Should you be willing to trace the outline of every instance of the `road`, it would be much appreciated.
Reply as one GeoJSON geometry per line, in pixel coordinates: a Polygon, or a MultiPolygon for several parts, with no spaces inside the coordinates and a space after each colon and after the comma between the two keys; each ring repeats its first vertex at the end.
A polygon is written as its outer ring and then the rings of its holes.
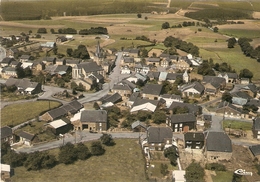
{"type": "MultiPolygon", "coordinates": [[[[29,153],[37,151],[42,151],[58,148],[64,144],[68,142],[75,143],[77,143],[89,141],[97,140],[103,135],[100,133],[89,133],[89,131],[84,130],[82,131],[75,131],[77,132],[72,135],[70,134],[66,134],[63,136],[65,137],[58,140],[50,142],[38,144],[36,144],[32,146],[25,146],[23,145],[22,147],[15,149],[15,151],[20,152],[24,152],[29,153]]],[[[139,137],[143,139],[146,138],[146,133],[130,132],[120,132],[116,133],[112,132],[108,134],[111,134],[113,138],[131,138],[138,139],[139,137]]],[[[173,135],[175,139],[182,139],[183,141],[183,134],[174,133],[173,135]]]]}

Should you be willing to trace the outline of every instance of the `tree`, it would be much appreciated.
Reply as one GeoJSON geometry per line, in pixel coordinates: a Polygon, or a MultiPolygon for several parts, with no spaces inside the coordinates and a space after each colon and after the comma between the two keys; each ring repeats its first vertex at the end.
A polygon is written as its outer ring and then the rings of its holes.
{"type": "Polygon", "coordinates": [[[67,48],[66,52],[69,57],[71,57],[73,54],[73,49],[71,48],[67,48]]]}
{"type": "Polygon", "coordinates": [[[193,161],[186,169],[186,172],[185,177],[187,182],[190,182],[203,181],[203,180],[205,173],[204,168],[201,167],[199,163],[193,161]]]}
{"type": "Polygon", "coordinates": [[[82,143],[78,143],[77,146],[77,155],[78,159],[83,160],[85,160],[89,158],[90,156],[91,158],[91,153],[87,146],[82,143]]]}
{"type": "Polygon", "coordinates": [[[71,89],[73,90],[77,88],[79,86],[75,83],[77,82],[72,81],[71,84],[71,89]]]}
{"type": "Polygon", "coordinates": [[[74,58],[87,59],[91,58],[90,57],[90,56],[85,45],[79,45],[77,49],[74,50],[73,55],[74,58]]]}
{"type": "Polygon", "coordinates": [[[143,19],[147,20],[149,18],[147,16],[143,19]]]}
{"type": "Polygon", "coordinates": [[[170,161],[172,165],[176,166],[177,164],[177,159],[179,155],[176,147],[174,146],[173,146],[166,148],[164,151],[164,156],[168,158],[170,161]]]}
{"type": "Polygon", "coordinates": [[[102,143],[103,144],[107,146],[111,146],[115,145],[115,143],[113,139],[111,134],[108,134],[104,133],[100,138],[100,139],[102,143]]]}
{"type": "Polygon", "coordinates": [[[137,15],[138,18],[142,18],[142,16],[139,12],[137,15]]]}
{"type": "Polygon", "coordinates": [[[52,50],[55,56],[56,54],[57,56],[58,50],[57,46],[56,45],[52,50]]]}
{"type": "Polygon", "coordinates": [[[141,121],[146,121],[146,120],[151,118],[151,113],[148,111],[139,110],[137,114],[137,118],[141,121]]]}
{"type": "Polygon", "coordinates": [[[166,29],[170,28],[170,24],[168,22],[164,22],[162,25],[162,29],[166,29]]]}
{"type": "Polygon", "coordinates": [[[77,91],[81,91],[81,92],[86,90],[84,85],[80,82],[77,88],[76,89],[77,91]]]}
{"type": "Polygon", "coordinates": [[[166,116],[164,112],[159,110],[156,110],[152,116],[152,118],[154,122],[154,123],[159,124],[164,123],[166,120],[166,116]]]}
{"type": "Polygon", "coordinates": [[[16,167],[23,166],[23,165],[26,160],[28,156],[28,154],[26,153],[17,153],[14,151],[10,149],[8,149],[7,152],[7,154],[3,156],[4,157],[0,160],[5,162],[3,163],[6,163],[13,167],[16,167]]]}
{"type": "Polygon", "coordinates": [[[97,102],[94,102],[93,107],[96,109],[94,110],[99,110],[100,108],[97,102]]]}
{"type": "Polygon", "coordinates": [[[102,145],[100,141],[95,141],[91,143],[91,154],[94,155],[98,156],[99,155],[103,155],[105,152],[105,150],[102,145]]]}
{"type": "Polygon", "coordinates": [[[237,42],[235,38],[233,37],[234,38],[229,38],[228,41],[228,48],[234,48],[234,47],[236,43],[237,42]]]}
{"type": "Polygon", "coordinates": [[[140,57],[144,58],[147,57],[148,57],[148,50],[144,48],[140,49],[140,57]]]}
{"type": "Polygon", "coordinates": [[[213,31],[217,33],[219,29],[217,28],[219,27],[214,27],[213,31]]]}
{"type": "Polygon", "coordinates": [[[56,161],[55,156],[47,154],[49,153],[47,152],[41,152],[37,151],[35,152],[30,154],[26,160],[24,164],[24,165],[27,169],[28,170],[39,170],[44,168],[48,169],[54,167],[56,165],[56,161]]]}
{"type": "Polygon", "coordinates": [[[63,146],[60,147],[59,155],[58,158],[60,163],[69,164],[70,164],[77,160],[77,152],[78,152],[77,150],[72,143],[69,142],[67,143],[63,146]]]}
{"type": "Polygon", "coordinates": [[[246,69],[244,69],[240,71],[239,77],[242,78],[249,78],[250,80],[250,82],[253,76],[253,74],[250,70],[246,69]]]}
{"type": "Polygon", "coordinates": [[[54,28],[50,29],[50,32],[53,34],[55,34],[55,30],[53,29],[54,28]]]}
{"type": "Polygon", "coordinates": [[[228,92],[224,92],[222,96],[222,101],[226,101],[227,102],[232,103],[232,95],[228,92]]]}
{"type": "Polygon", "coordinates": [[[168,174],[168,165],[166,164],[161,163],[160,168],[161,175],[162,173],[164,176],[168,174]]]}
{"type": "Polygon", "coordinates": [[[235,173],[233,173],[233,175],[232,182],[242,182],[242,176],[235,173]]]}
{"type": "Polygon", "coordinates": [[[38,33],[46,34],[47,32],[46,28],[40,28],[37,30],[37,34],[38,33]]]}
{"type": "Polygon", "coordinates": [[[17,67],[16,69],[16,73],[18,78],[24,78],[25,77],[25,73],[23,68],[21,67],[17,67]]]}

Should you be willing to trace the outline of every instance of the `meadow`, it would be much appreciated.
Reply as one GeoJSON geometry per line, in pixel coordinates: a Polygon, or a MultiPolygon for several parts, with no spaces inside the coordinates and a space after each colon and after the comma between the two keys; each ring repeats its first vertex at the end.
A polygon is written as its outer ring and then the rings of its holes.
{"type": "MultiPolygon", "coordinates": [[[[104,155],[100,156],[93,156],[85,161],[78,161],[73,164],[68,165],[60,164],[51,169],[43,169],[39,171],[28,171],[23,167],[19,167],[15,168],[15,175],[10,179],[17,182],[33,182],[35,181],[40,182],[51,181],[55,180],[55,182],[68,182],[75,181],[79,182],[90,181],[123,181],[127,182],[138,181],[146,181],[145,170],[145,161],[139,143],[134,139],[115,139],[116,145],[109,147],[105,147],[106,151],[104,155]]],[[[58,155],[59,149],[55,149],[50,151],[50,153],[55,155],[57,159],[58,155]]],[[[89,148],[90,142],[85,143],[89,148]]]]}
{"type": "Polygon", "coordinates": [[[1,126],[11,125],[15,126],[22,123],[35,118],[39,116],[39,114],[50,109],[58,107],[61,105],[59,102],[51,101],[30,101],[32,102],[28,102],[22,103],[9,105],[1,109],[1,126]]]}

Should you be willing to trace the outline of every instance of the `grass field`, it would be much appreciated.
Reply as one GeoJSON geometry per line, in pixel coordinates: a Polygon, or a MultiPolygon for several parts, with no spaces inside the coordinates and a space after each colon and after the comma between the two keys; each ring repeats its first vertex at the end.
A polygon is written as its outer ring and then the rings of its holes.
{"type": "Polygon", "coordinates": [[[233,174],[232,172],[228,172],[216,171],[216,175],[211,175],[213,182],[221,182],[228,181],[232,181],[233,174]]]}
{"type": "Polygon", "coordinates": [[[228,128],[230,126],[231,129],[238,129],[242,128],[242,130],[251,130],[252,128],[252,123],[245,121],[228,120],[227,121],[226,119],[223,123],[223,128],[228,128]]]}
{"type": "MultiPolygon", "coordinates": [[[[13,181],[18,182],[36,182],[34,181],[41,182],[53,181],[58,182],[69,182],[73,181],[82,182],[88,181],[92,182],[99,181],[137,182],[142,181],[146,181],[144,168],[145,162],[139,145],[136,140],[132,139],[115,139],[116,145],[112,147],[105,147],[106,151],[104,155],[96,157],[94,156],[85,161],[78,161],[71,165],[60,164],[53,168],[49,170],[32,171],[28,171],[23,167],[15,168],[15,174],[12,178],[13,181]]],[[[51,151],[50,153],[58,155],[58,149],[51,151]]],[[[88,147],[91,143],[87,143],[88,147]]]]}
{"type": "Polygon", "coordinates": [[[51,109],[52,108],[55,108],[61,105],[60,104],[59,102],[50,101],[33,101],[29,102],[9,105],[1,109],[1,124],[2,126],[11,125],[15,126],[26,121],[37,117],[40,113],[45,111],[49,109],[49,105],[51,109]],[[50,102],[50,106],[49,104],[50,102]]]}

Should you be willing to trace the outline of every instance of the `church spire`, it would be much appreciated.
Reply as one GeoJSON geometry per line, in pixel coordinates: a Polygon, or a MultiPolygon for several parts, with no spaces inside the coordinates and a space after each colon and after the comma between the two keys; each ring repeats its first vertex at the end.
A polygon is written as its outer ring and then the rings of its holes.
{"type": "Polygon", "coordinates": [[[99,58],[103,56],[102,55],[100,44],[98,40],[97,44],[95,56],[99,58]]]}

